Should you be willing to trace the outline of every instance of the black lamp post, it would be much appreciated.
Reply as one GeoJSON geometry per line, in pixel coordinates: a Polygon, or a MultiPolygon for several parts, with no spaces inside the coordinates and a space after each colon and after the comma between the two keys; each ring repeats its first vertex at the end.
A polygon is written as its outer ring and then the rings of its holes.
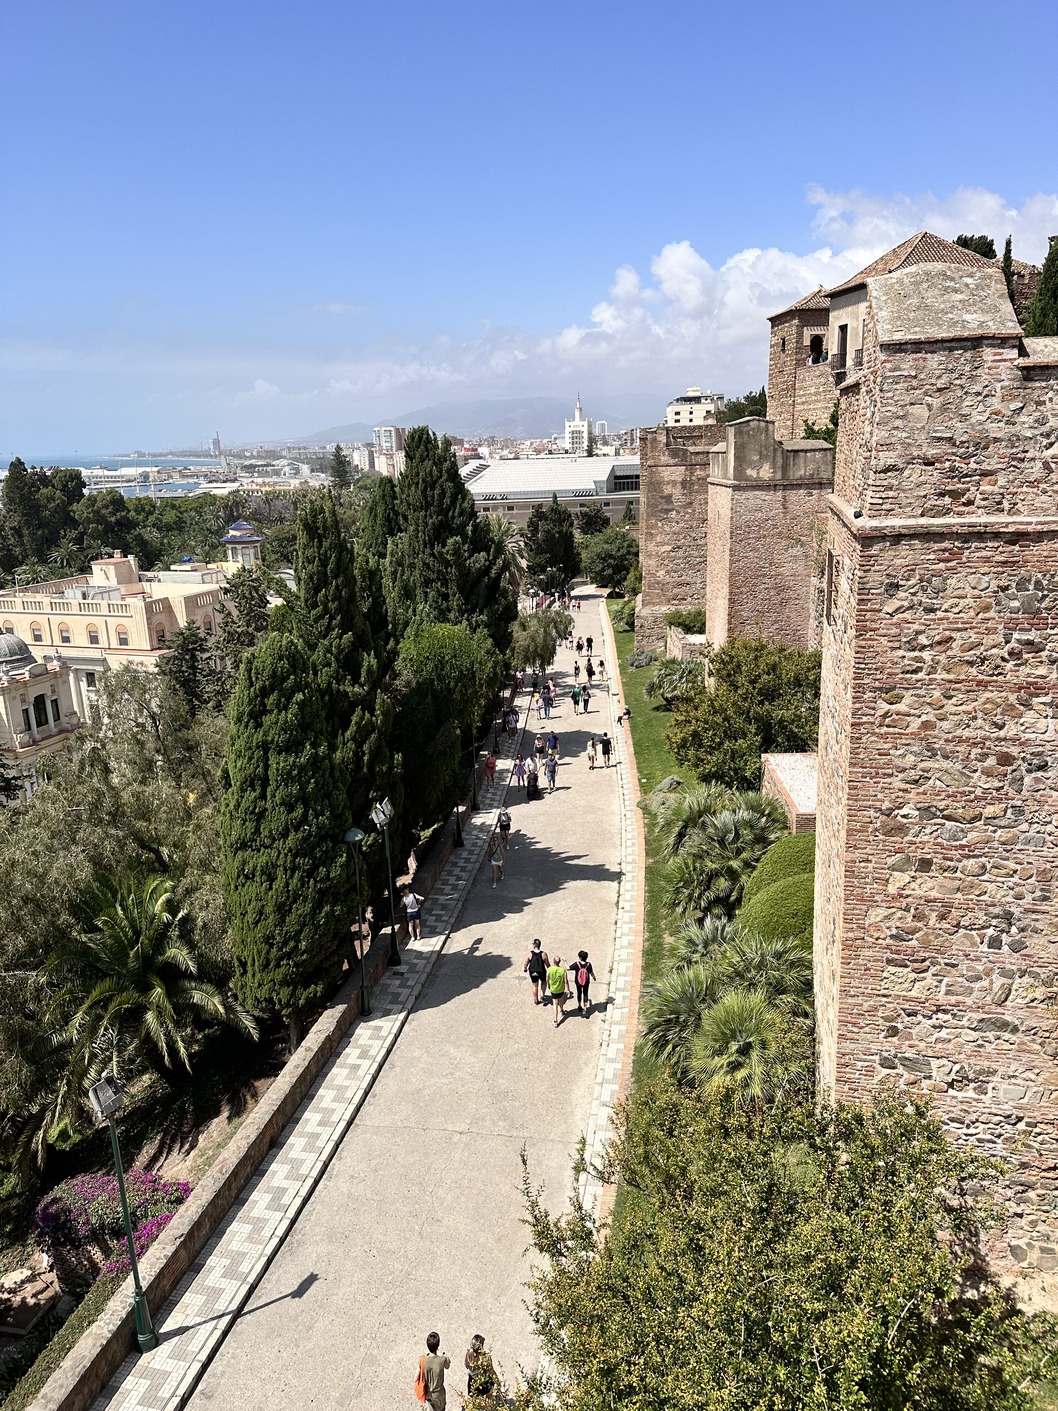
{"type": "Polygon", "coordinates": [[[393,874],[390,849],[389,826],[395,813],[388,797],[371,809],[371,820],[382,830],[384,838],[389,886],[389,900],[391,916],[390,954],[388,962],[390,966],[399,967],[402,963],[398,948],[396,935],[393,874]]]}
{"type": "Polygon", "coordinates": [[[371,1015],[370,999],[366,983],[362,902],[360,876],[360,849],[366,836],[362,829],[351,827],[344,835],[343,840],[353,848],[356,877],[357,903],[358,909],[358,944],[360,968],[360,1012],[362,1018],[371,1015]]]}
{"type": "Polygon", "coordinates": [[[147,1300],[141,1285],[125,1185],[119,1142],[115,1119],[124,1104],[124,1090],[113,1075],[106,1072],[89,1090],[89,1099],[97,1122],[109,1126],[121,1208],[134,1288],[133,1302],[137,1342],[142,1353],[157,1348],[159,1340],[153,1325],[147,1300]]]}

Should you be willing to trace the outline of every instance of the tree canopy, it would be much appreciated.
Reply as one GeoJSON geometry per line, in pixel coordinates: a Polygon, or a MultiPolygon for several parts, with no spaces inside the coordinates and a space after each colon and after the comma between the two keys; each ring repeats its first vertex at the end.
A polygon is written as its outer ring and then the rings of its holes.
{"type": "Polygon", "coordinates": [[[1025,335],[1035,337],[1058,336],[1058,238],[1053,236],[1037,282],[1035,295],[1026,313],[1024,327],[1025,335]]]}
{"type": "Polygon", "coordinates": [[[954,240],[956,245],[976,253],[990,260],[996,258],[996,247],[992,237],[978,234],[958,234],[954,240]]]}
{"type": "Polygon", "coordinates": [[[581,539],[580,554],[583,572],[592,583],[612,591],[622,590],[630,572],[639,562],[639,542],[631,528],[611,524],[600,533],[581,539]]]}
{"type": "Polygon", "coordinates": [[[552,593],[566,590],[580,568],[572,511],[559,504],[557,494],[553,494],[547,509],[536,506],[531,512],[523,535],[528,578],[541,592],[552,593]]]}
{"type": "Polygon", "coordinates": [[[742,397],[727,401],[723,410],[717,414],[718,423],[725,423],[749,417],[767,417],[767,395],[766,388],[762,387],[758,392],[749,391],[742,397]]]}
{"type": "Polygon", "coordinates": [[[348,489],[352,482],[352,467],[350,459],[343,449],[340,443],[336,443],[331,454],[328,465],[328,473],[331,486],[338,490],[348,489]]]}

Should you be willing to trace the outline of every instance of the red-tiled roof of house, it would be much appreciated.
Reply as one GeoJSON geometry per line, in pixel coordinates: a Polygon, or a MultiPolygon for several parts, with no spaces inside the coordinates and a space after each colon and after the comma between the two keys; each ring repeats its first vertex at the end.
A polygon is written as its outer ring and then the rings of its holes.
{"type": "Polygon", "coordinates": [[[926,230],[916,234],[881,256],[854,276],[827,291],[828,297],[852,291],[864,285],[869,278],[887,275],[914,265],[932,263],[971,267],[986,267],[995,262],[926,230]]]}

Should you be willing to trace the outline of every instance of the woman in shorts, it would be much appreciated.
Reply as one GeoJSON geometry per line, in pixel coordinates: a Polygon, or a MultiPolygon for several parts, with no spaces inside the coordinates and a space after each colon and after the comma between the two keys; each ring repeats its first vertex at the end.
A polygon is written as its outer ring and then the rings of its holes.
{"type": "Polygon", "coordinates": [[[578,1010],[583,1014],[588,1014],[590,1010],[589,988],[591,980],[595,978],[595,973],[589,959],[588,952],[584,950],[580,950],[575,961],[569,967],[569,971],[573,975],[575,984],[578,1010]]]}
{"type": "Polygon", "coordinates": [[[527,973],[532,983],[534,1005],[538,1005],[543,1002],[547,980],[547,971],[550,963],[546,952],[542,951],[542,941],[537,937],[533,942],[523,966],[523,973],[527,973]]]}

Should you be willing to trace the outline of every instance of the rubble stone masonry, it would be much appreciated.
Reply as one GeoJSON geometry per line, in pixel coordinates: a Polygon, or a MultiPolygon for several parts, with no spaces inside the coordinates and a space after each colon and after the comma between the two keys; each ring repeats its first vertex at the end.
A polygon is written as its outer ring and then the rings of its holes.
{"type": "Polygon", "coordinates": [[[724,427],[706,424],[702,426],[642,428],[640,435],[641,488],[640,495],[640,543],[643,578],[642,595],[636,611],[636,645],[663,651],[665,643],[665,614],[674,607],[704,606],[707,556],[709,450],[724,438],[724,427]]]}
{"type": "Polygon", "coordinates": [[[1011,1163],[1005,1193],[1011,1209],[999,1260],[1044,1275],[1058,1268],[1058,912],[1054,898],[1058,856],[1058,368],[1033,371],[998,271],[921,265],[869,282],[863,371],[842,389],[841,428],[826,544],[816,897],[816,982],[819,1080],[839,1098],[862,1099],[890,1085],[929,1093],[955,1137],[1011,1163]]]}

